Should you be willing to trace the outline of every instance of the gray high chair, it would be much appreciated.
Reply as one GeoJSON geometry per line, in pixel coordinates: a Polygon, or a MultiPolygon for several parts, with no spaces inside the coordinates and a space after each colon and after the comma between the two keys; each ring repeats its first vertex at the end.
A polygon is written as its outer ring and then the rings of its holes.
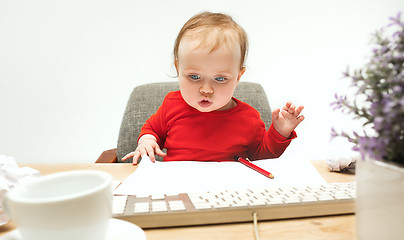
{"type": "MultiPolygon", "coordinates": [[[[128,101],[121,125],[118,139],[117,148],[109,150],[103,152],[97,160],[96,163],[107,163],[122,162],[121,158],[130,152],[134,151],[137,146],[137,140],[141,128],[148,118],[157,111],[167,93],[171,91],[179,90],[179,86],[178,82],[162,82],[160,83],[153,83],[137,86],[133,90],[128,101]]],[[[234,94],[234,97],[242,101],[247,103],[259,111],[262,119],[265,124],[267,130],[271,123],[271,111],[266,94],[260,84],[248,82],[239,82],[234,94]]],[[[158,160],[162,158],[157,156],[158,160]]]]}

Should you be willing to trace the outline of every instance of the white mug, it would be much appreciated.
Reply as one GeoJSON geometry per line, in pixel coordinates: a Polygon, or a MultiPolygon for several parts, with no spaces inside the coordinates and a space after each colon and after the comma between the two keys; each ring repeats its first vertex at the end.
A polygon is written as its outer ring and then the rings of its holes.
{"type": "Polygon", "coordinates": [[[105,239],[112,213],[112,179],[111,175],[105,172],[93,170],[77,170],[52,174],[37,178],[17,186],[8,192],[4,200],[4,205],[7,213],[12,220],[16,225],[21,235],[24,240],[70,240],[74,239],[93,240],[100,240],[105,239]]]}

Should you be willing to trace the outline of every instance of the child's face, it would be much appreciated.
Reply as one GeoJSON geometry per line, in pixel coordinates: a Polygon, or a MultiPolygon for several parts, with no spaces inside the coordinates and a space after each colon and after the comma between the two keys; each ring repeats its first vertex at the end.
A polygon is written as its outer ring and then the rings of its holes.
{"type": "Polygon", "coordinates": [[[178,59],[175,63],[178,75],[181,93],[185,101],[192,107],[202,112],[206,112],[226,110],[235,106],[235,102],[231,99],[237,84],[244,72],[245,68],[240,69],[240,63],[241,55],[240,48],[237,44],[227,47],[220,47],[211,52],[209,48],[199,47],[200,41],[185,36],[181,41],[178,52],[178,59]]]}

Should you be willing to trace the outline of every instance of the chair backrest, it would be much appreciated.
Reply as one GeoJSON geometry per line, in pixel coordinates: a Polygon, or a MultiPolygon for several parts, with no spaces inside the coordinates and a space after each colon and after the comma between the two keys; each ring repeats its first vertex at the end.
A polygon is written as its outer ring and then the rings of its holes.
{"type": "MultiPolygon", "coordinates": [[[[175,91],[179,90],[179,86],[178,82],[164,82],[160,83],[153,83],[137,86],[133,90],[128,101],[121,125],[117,145],[117,154],[118,162],[122,162],[121,158],[130,152],[135,150],[137,146],[137,140],[141,128],[148,118],[157,111],[167,93],[171,91],[175,91]]],[[[239,82],[234,94],[234,97],[250,105],[260,112],[261,117],[268,129],[271,123],[271,111],[265,91],[260,84],[248,82],[239,82]]]]}

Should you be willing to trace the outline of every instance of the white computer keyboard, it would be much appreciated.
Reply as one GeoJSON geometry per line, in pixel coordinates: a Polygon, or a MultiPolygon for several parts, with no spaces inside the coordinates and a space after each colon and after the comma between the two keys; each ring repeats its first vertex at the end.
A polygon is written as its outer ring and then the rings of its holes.
{"type": "Polygon", "coordinates": [[[324,185],[314,186],[277,187],[262,189],[251,189],[197,193],[183,193],[175,195],[143,196],[114,196],[113,217],[132,222],[143,228],[165,227],[180,226],[213,224],[235,222],[243,222],[252,221],[253,212],[257,214],[258,220],[265,220],[314,216],[345,214],[354,213],[354,203],[356,191],[356,186],[354,182],[346,183],[332,183],[324,185]]]}

